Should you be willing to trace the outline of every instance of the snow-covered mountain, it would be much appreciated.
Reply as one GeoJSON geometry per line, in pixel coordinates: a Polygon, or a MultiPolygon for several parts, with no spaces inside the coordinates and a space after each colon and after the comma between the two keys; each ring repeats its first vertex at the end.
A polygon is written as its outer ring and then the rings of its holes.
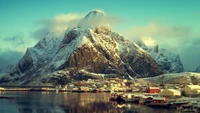
{"type": "Polygon", "coordinates": [[[146,46],[143,41],[138,41],[137,44],[151,55],[151,57],[153,57],[156,61],[161,69],[166,73],[176,73],[183,72],[184,70],[183,65],[179,57],[179,55],[174,54],[170,52],[165,49],[161,48],[160,49],[158,44],[155,44],[155,46],[151,47],[146,46]]]}
{"type": "Polygon", "coordinates": [[[14,67],[14,65],[10,64],[9,65],[1,66],[0,67],[0,73],[9,73],[14,67]]]}
{"type": "Polygon", "coordinates": [[[28,48],[25,54],[11,73],[1,78],[0,83],[9,84],[13,84],[26,85],[61,84],[73,79],[74,80],[86,79],[90,78],[115,77],[138,77],[155,76],[159,75],[163,73],[158,66],[155,60],[145,51],[136,44],[118,33],[111,31],[110,27],[101,26],[101,22],[104,17],[104,13],[100,11],[91,11],[81,20],[79,25],[76,27],[67,31],[66,32],[64,38],[58,37],[52,33],[47,34],[47,36],[41,40],[32,48],[28,48]]]}
{"type": "Polygon", "coordinates": [[[1,66],[0,67],[0,77],[9,73],[14,67],[14,65],[10,64],[9,65],[1,66]]]}
{"type": "Polygon", "coordinates": [[[195,71],[196,72],[200,73],[200,66],[198,66],[195,71]]]}

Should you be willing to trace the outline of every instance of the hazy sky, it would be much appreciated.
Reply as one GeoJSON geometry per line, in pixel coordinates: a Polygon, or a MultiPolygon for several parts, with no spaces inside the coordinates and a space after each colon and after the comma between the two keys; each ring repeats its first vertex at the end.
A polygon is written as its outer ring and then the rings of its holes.
{"type": "Polygon", "coordinates": [[[131,40],[136,40],[139,38],[146,40],[154,41],[158,42],[161,47],[165,48],[174,53],[179,54],[184,65],[185,69],[194,70],[200,63],[200,0],[127,0],[79,0],[0,0],[0,65],[4,65],[10,63],[16,63],[23,55],[27,48],[33,46],[49,31],[55,31],[62,32],[67,27],[76,25],[81,18],[91,10],[100,9],[104,11],[110,18],[110,22],[112,29],[124,35],[131,40]]]}

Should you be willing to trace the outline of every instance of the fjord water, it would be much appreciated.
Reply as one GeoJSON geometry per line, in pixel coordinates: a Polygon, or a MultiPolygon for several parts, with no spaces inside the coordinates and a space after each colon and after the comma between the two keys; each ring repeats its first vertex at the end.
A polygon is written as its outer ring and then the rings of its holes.
{"type": "Polygon", "coordinates": [[[127,104],[127,108],[117,108],[114,103],[110,102],[109,99],[110,93],[81,93],[59,92],[60,93],[52,92],[24,92],[26,91],[22,92],[6,91],[8,92],[0,92],[0,96],[12,97],[15,99],[0,99],[0,113],[179,113],[178,111],[165,108],[161,108],[153,109],[149,107],[139,105],[135,104],[127,104]]]}

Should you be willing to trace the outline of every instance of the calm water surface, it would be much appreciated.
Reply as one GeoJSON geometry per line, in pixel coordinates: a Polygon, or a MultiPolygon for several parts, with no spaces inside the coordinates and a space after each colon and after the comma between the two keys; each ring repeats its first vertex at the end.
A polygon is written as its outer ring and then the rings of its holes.
{"type": "Polygon", "coordinates": [[[149,107],[139,105],[135,104],[127,104],[127,108],[117,108],[114,103],[109,102],[109,98],[110,94],[108,93],[73,93],[67,92],[69,93],[59,92],[60,93],[52,92],[16,92],[10,91],[8,92],[0,92],[0,96],[14,97],[15,98],[10,100],[6,99],[0,99],[0,113],[180,113],[180,111],[161,108],[153,109],[149,107]]]}

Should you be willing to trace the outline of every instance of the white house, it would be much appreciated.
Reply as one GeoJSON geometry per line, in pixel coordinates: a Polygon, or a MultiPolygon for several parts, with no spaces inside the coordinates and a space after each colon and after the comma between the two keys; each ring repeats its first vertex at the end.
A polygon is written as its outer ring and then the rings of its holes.
{"type": "Polygon", "coordinates": [[[182,89],[183,94],[187,96],[189,96],[200,95],[200,86],[198,85],[188,85],[183,88],[182,89]]]}
{"type": "Polygon", "coordinates": [[[181,92],[177,90],[173,89],[164,89],[160,92],[160,96],[169,97],[180,97],[181,96],[181,92]]]}
{"type": "Polygon", "coordinates": [[[5,88],[1,87],[0,86],[0,91],[3,90],[5,90],[5,88]]]}

